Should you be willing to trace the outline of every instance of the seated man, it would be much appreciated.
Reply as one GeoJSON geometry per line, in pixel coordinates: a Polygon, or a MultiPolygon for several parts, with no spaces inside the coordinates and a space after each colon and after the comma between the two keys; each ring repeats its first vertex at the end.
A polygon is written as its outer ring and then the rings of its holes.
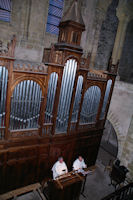
{"type": "Polygon", "coordinates": [[[59,176],[64,174],[68,172],[67,166],[66,165],[63,159],[63,157],[59,157],[57,162],[53,165],[52,169],[53,173],[53,178],[54,180],[59,176]]]}
{"type": "Polygon", "coordinates": [[[87,165],[85,163],[83,158],[81,157],[83,156],[79,156],[73,163],[73,170],[80,170],[87,167],[87,165]]]}

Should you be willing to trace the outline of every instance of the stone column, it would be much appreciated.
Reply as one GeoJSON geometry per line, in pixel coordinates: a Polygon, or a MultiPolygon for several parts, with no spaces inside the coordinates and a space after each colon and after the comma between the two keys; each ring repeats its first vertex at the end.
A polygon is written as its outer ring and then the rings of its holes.
{"type": "Polygon", "coordinates": [[[112,0],[107,0],[109,1],[105,0],[104,2],[100,0],[98,2],[97,8],[96,6],[95,21],[94,25],[95,27],[95,31],[93,41],[91,55],[90,67],[94,67],[94,64],[97,52],[99,38],[100,36],[101,27],[104,20],[105,19],[107,10],[112,0]]]}
{"type": "Polygon", "coordinates": [[[124,43],[127,27],[129,22],[133,17],[133,2],[130,1],[130,2],[126,0],[120,0],[119,3],[118,7],[117,8],[117,12],[116,14],[119,20],[119,22],[116,36],[113,50],[112,55],[112,60],[113,64],[116,64],[119,59],[120,59],[124,43]]]}
{"type": "Polygon", "coordinates": [[[128,23],[130,19],[131,18],[127,15],[123,14],[119,12],[118,11],[117,16],[119,20],[119,22],[116,36],[113,50],[112,54],[112,58],[113,64],[116,64],[117,62],[120,58],[122,51],[125,38],[126,31],[128,23]]]}

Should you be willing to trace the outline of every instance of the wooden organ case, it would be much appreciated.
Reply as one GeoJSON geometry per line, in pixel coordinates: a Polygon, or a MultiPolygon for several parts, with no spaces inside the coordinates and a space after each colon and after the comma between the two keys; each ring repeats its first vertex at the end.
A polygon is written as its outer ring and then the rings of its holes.
{"type": "Polygon", "coordinates": [[[44,49],[43,63],[32,63],[32,62],[16,60],[14,55],[16,39],[14,36],[12,41],[6,47],[0,41],[0,193],[6,192],[10,190],[43,180],[51,175],[51,168],[59,156],[63,156],[68,167],[71,171],[72,164],[78,155],[82,155],[88,166],[94,165],[96,160],[98,151],[109,106],[114,85],[118,65],[113,66],[110,61],[107,71],[101,71],[90,69],[89,66],[90,54],[86,58],[83,54],[83,50],[80,46],[81,35],[85,28],[80,11],[74,12],[78,8],[75,1],[67,14],[62,19],[59,26],[59,32],[58,43],[54,44],[50,49],[44,49]]]}

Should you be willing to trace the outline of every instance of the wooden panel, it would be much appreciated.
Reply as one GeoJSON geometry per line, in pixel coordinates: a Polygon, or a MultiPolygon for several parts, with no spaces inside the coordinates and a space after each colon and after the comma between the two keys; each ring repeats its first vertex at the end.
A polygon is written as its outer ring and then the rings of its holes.
{"type": "Polygon", "coordinates": [[[47,178],[52,176],[51,170],[52,166],[61,154],[62,155],[70,171],[72,168],[72,164],[78,155],[82,155],[85,159],[86,162],[89,166],[95,163],[101,137],[101,134],[97,133],[98,132],[93,132],[93,136],[89,136],[88,133],[77,134],[77,137],[73,136],[65,136],[61,135],[59,136],[55,136],[50,140],[42,138],[34,140],[30,140],[31,145],[26,145],[29,143],[28,138],[23,142],[18,141],[18,147],[15,142],[13,147],[8,146],[5,150],[0,152],[1,159],[0,164],[0,176],[2,183],[0,180],[0,193],[6,192],[13,189],[33,183],[47,178]]]}

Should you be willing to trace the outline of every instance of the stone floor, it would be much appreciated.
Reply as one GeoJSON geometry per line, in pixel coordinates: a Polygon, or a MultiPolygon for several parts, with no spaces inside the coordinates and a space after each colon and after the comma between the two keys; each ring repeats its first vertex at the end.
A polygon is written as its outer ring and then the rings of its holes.
{"type": "Polygon", "coordinates": [[[97,167],[95,171],[92,175],[88,175],[87,178],[84,193],[85,197],[81,195],[80,198],[80,200],[101,200],[101,198],[102,198],[113,192],[114,192],[114,187],[112,186],[113,185],[109,186],[110,182],[110,179],[108,171],[104,171],[105,167],[100,161],[97,161],[96,167],[97,165],[97,167]]]}
{"type": "Polygon", "coordinates": [[[105,150],[104,148],[100,147],[97,159],[96,165],[97,167],[95,171],[92,175],[88,175],[85,187],[84,194],[86,197],[85,199],[85,197],[81,195],[80,198],[80,200],[100,200],[104,197],[115,191],[115,189],[111,184],[109,187],[110,182],[110,178],[109,173],[107,170],[105,172],[105,166],[108,166],[110,162],[111,161],[115,160],[114,156],[105,150]]]}
{"type": "Polygon", "coordinates": [[[31,192],[16,198],[15,200],[42,200],[42,199],[36,191],[32,191],[34,192],[31,192]]]}

